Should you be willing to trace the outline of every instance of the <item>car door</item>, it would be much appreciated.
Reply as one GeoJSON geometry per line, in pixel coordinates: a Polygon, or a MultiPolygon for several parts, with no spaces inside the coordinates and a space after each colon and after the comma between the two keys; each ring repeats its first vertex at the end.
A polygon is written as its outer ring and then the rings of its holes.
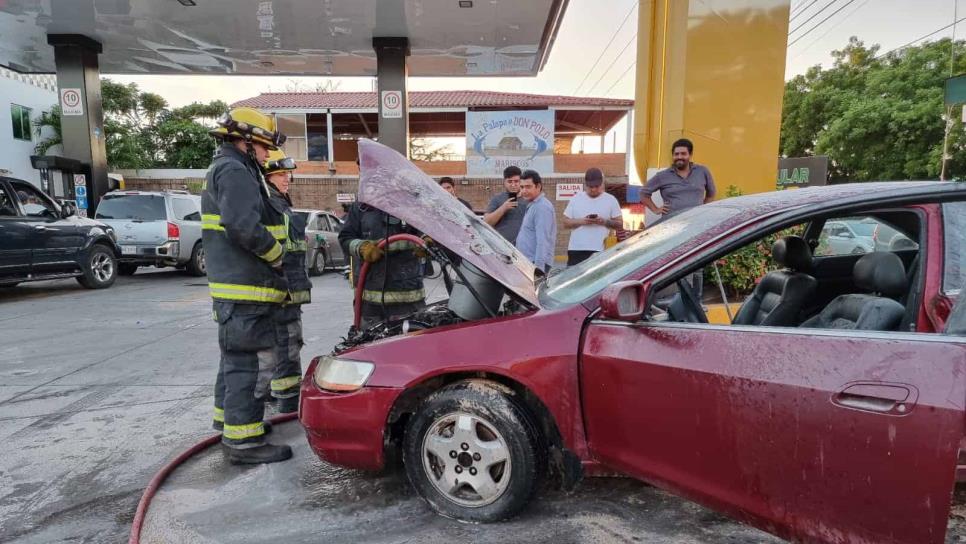
{"type": "Polygon", "coordinates": [[[35,235],[30,225],[23,221],[18,199],[8,184],[4,179],[0,179],[0,243],[0,281],[26,277],[30,274],[31,256],[35,235]]]}
{"type": "Polygon", "coordinates": [[[783,537],[799,541],[834,543],[861,542],[924,544],[943,542],[960,440],[963,434],[966,393],[966,339],[930,334],[826,330],[659,322],[620,323],[594,320],[586,328],[580,367],[585,419],[591,452],[603,463],[676,492],[783,537]]]}
{"type": "Polygon", "coordinates": [[[14,181],[10,184],[20,200],[23,213],[22,220],[33,233],[32,243],[31,273],[42,274],[74,271],[78,268],[77,260],[86,240],[86,231],[78,225],[77,217],[61,218],[59,207],[45,194],[27,182],[14,181]]]}
{"type": "Polygon", "coordinates": [[[324,230],[323,234],[327,243],[330,259],[333,265],[340,265],[345,264],[345,257],[343,249],[338,240],[338,235],[341,228],[341,223],[335,216],[328,214],[319,214],[320,221],[324,226],[324,230]]]}

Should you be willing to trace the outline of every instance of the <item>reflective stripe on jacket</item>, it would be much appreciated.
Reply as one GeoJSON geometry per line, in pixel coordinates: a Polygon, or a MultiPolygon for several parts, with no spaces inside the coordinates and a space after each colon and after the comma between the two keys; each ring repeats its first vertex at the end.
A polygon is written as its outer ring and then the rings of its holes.
{"type": "Polygon", "coordinates": [[[205,250],[210,294],[214,300],[264,304],[280,304],[288,298],[288,286],[284,277],[273,270],[271,264],[283,257],[287,233],[283,211],[273,206],[268,197],[267,189],[256,166],[249,157],[230,144],[223,144],[217,151],[207,174],[201,200],[202,212],[202,237],[205,250]]]}

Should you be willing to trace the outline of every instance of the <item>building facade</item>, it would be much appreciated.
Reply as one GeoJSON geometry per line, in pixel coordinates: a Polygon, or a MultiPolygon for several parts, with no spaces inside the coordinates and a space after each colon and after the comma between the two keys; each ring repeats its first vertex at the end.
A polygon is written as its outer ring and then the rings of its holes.
{"type": "MultiPolygon", "coordinates": [[[[42,139],[50,135],[46,132],[38,136],[35,121],[44,112],[49,112],[58,101],[55,76],[46,75],[22,74],[0,67],[0,110],[7,119],[0,122],[0,169],[9,172],[4,175],[26,180],[40,187],[40,173],[31,166],[30,156],[34,154],[35,145],[42,139]]],[[[54,154],[59,150],[59,146],[47,153],[54,154]]]]}

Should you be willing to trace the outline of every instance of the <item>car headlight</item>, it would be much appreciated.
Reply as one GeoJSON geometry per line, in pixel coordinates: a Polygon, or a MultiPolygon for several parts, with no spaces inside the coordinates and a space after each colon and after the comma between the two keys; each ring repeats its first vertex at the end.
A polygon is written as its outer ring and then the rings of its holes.
{"type": "Polygon", "coordinates": [[[313,374],[313,378],[317,386],[324,390],[336,392],[349,392],[358,390],[364,385],[374,370],[374,363],[345,359],[329,356],[321,356],[313,374]]]}

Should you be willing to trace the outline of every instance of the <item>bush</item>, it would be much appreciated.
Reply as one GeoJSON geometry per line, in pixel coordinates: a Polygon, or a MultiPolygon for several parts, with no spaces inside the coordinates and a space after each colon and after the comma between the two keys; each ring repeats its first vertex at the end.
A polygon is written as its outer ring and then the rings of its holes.
{"type": "MultiPolygon", "coordinates": [[[[803,227],[793,227],[765,237],[730,254],[715,261],[723,284],[730,297],[741,298],[751,293],[759,281],[767,272],[780,268],[771,258],[771,249],[774,243],[781,237],[792,235],[800,235],[803,227]]],[[[707,266],[704,271],[706,290],[712,285],[717,292],[717,279],[714,266],[707,266]]],[[[741,190],[732,185],[727,188],[726,197],[741,196],[741,190]]]]}

